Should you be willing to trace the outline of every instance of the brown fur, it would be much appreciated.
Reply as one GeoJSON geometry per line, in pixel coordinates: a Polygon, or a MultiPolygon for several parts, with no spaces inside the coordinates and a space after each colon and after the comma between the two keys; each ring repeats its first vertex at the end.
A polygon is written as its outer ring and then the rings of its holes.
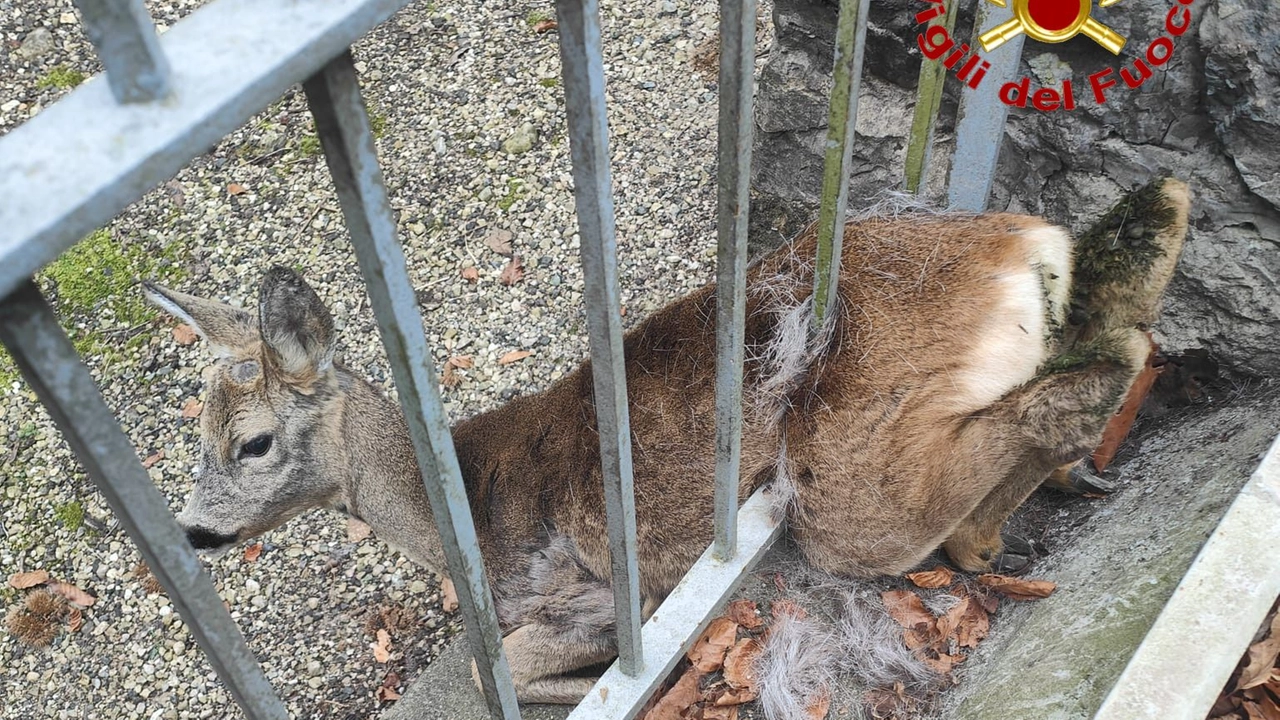
{"type": "MultiPolygon", "coordinates": [[[[986,571],[1001,551],[1000,528],[1006,518],[1054,468],[1089,451],[1146,356],[1146,340],[1133,320],[1152,316],[1179,249],[1186,216],[1186,189],[1170,180],[1161,191],[1174,219],[1157,238],[1167,260],[1143,266],[1144,276],[1119,278],[1121,307],[1092,304],[1087,328],[1062,333],[1072,263],[1064,234],[1033,218],[1003,214],[872,219],[846,226],[838,305],[821,333],[787,335],[807,319],[815,242],[813,230],[753,265],[748,274],[741,498],[784,473],[792,482],[789,528],[810,562],[826,571],[859,575],[902,572],[941,545],[966,570],[986,571]]],[[[275,268],[264,278],[257,332],[248,333],[241,312],[150,285],[156,302],[194,323],[221,353],[203,417],[203,472],[181,519],[196,546],[226,545],[277,525],[306,507],[324,504],[363,518],[383,538],[439,573],[445,564],[400,410],[350,372],[331,363],[334,330],[322,302],[291,270],[275,268]],[[265,433],[275,437],[272,451],[248,456],[249,440],[265,433]]],[[[453,437],[519,693],[524,701],[574,702],[590,687],[590,681],[566,676],[614,653],[609,558],[589,362],[547,389],[455,425],[453,437]]],[[[625,336],[641,591],[649,611],[669,592],[710,542],[714,457],[715,289],[709,285],[657,311],[625,336]]]]}

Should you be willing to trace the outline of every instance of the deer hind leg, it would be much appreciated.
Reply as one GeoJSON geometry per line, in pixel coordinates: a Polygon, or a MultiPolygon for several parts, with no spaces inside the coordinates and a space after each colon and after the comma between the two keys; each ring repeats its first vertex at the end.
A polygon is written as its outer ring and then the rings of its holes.
{"type": "MultiPolygon", "coordinates": [[[[575,704],[582,700],[594,685],[596,678],[571,674],[576,671],[610,660],[617,654],[612,633],[589,634],[541,623],[533,623],[518,628],[502,639],[518,700],[527,703],[575,704]]],[[[473,676],[479,688],[479,677],[474,659],[472,665],[473,676]]]]}
{"type": "MultiPolygon", "coordinates": [[[[1004,547],[1000,532],[1009,515],[1037,488],[1054,468],[1083,456],[1096,445],[1107,422],[1121,404],[1128,389],[1145,362],[1150,347],[1145,334],[1135,328],[1124,330],[1110,330],[1048,361],[1036,378],[1008,394],[985,412],[969,421],[967,433],[1007,432],[1010,427],[1017,431],[997,451],[1004,457],[991,459],[997,468],[1003,468],[1004,476],[952,533],[943,545],[951,560],[964,569],[977,572],[988,571],[1000,561],[1004,547]]],[[[980,448],[986,445],[977,436],[962,440],[980,448]]]]}

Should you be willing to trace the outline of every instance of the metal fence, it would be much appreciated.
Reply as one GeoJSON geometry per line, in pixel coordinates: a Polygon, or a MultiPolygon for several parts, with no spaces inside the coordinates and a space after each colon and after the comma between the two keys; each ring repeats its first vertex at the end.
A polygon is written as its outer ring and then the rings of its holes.
{"type": "MultiPolygon", "coordinates": [[[[75,0],[106,72],[0,140],[0,338],[139,549],[248,719],[285,718],[286,713],[184,537],[31,276],[301,81],[313,116],[392,369],[458,596],[488,706],[493,716],[514,720],[519,713],[474,527],[412,288],[383,182],[349,46],[409,0],[214,0],[159,38],[141,0],[75,0]]],[[[632,718],[688,645],[780,532],[759,493],[738,508],[748,185],[752,141],[756,0],[721,0],[719,92],[717,410],[714,542],[642,629],[638,585],[635,519],[598,0],[556,0],[612,561],[619,658],[572,718],[632,718]]],[[[815,276],[815,306],[819,321],[835,289],[869,0],[841,0],[815,276]]],[[[981,210],[986,204],[1004,126],[1004,106],[993,93],[963,94],[948,198],[956,209],[981,210]]],[[[911,189],[918,188],[926,166],[944,78],[937,62],[924,62],[904,174],[911,189]]],[[[1020,37],[994,59],[988,75],[1012,77],[1020,57],[1020,37]]],[[[1007,21],[1012,11],[984,3],[980,31],[1007,21]]],[[[932,23],[951,23],[955,8],[932,23]]]]}

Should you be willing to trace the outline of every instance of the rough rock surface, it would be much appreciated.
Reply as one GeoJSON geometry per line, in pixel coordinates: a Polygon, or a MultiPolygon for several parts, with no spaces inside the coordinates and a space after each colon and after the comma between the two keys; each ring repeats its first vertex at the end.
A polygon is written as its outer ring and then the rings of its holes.
{"type": "MultiPolygon", "coordinates": [[[[1165,30],[1166,11],[1128,4],[1101,10],[1106,22],[1129,39],[1121,58],[1116,58],[1083,36],[1057,46],[1027,41],[1020,76],[1030,76],[1034,87],[1058,85],[1069,74],[1077,91],[1078,109],[1048,113],[1015,107],[1010,115],[990,207],[1041,214],[1077,231],[1109,206],[1117,194],[1165,172],[1187,180],[1193,189],[1192,227],[1180,269],[1170,288],[1157,338],[1169,349],[1207,347],[1223,359],[1226,370],[1238,375],[1273,376],[1280,372],[1280,294],[1280,109],[1280,6],[1261,0],[1223,0],[1217,3],[1193,3],[1191,25],[1174,43],[1173,57],[1135,91],[1119,79],[1120,68],[1130,67],[1165,30]],[[1099,105],[1090,94],[1088,76],[1106,67],[1114,68],[1118,82],[1099,105]]],[[[753,182],[761,212],[754,224],[756,246],[774,244],[808,219],[818,196],[836,6],[827,0],[781,0],[775,4],[776,42],[759,85],[753,182]]],[[[899,189],[919,61],[913,16],[922,4],[905,0],[872,3],[851,188],[851,209],[867,206],[883,189],[899,189]]],[[[949,79],[928,176],[928,195],[938,201],[944,189],[959,83],[949,79]]],[[[966,38],[976,2],[962,4],[956,36],[966,38]]]]}

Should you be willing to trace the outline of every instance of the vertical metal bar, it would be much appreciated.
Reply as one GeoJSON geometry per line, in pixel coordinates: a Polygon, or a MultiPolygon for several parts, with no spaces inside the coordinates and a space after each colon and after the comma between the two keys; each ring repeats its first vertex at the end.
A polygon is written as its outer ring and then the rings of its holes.
{"type": "MultiPolygon", "coordinates": [[[[1019,34],[987,55],[992,65],[983,81],[983,91],[962,93],[956,132],[957,139],[948,182],[949,205],[954,209],[975,212],[985,211],[992,185],[1009,108],[1000,100],[997,89],[1017,75],[1025,35],[1019,34]]],[[[980,2],[972,46],[978,47],[977,36],[1013,18],[1012,7],[1000,7],[987,2],[980,2]]]]}
{"type": "MultiPolygon", "coordinates": [[[[936,120],[939,110],[947,70],[940,60],[932,60],[922,55],[918,81],[917,99],[906,152],[905,185],[908,192],[917,193],[930,158],[936,120]]],[[[929,26],[943,26],[950,35],[954,27],[960,0],[949,0],[945,14],[930,21],[929,26]]]]}
{"type": "Polygon", "coordinates": [[[855,132],[858,99],[862,71],[869,0],[841,0],[838,20],[833,73],[834,85],[832,94],[825,151],[823,185],[817,235],[817,253],[814,278],[814,328],[820,328],[824,321],[827,308],[834,304],[837,290],[850,169],[855,132]]]}
{"type": "Polygon", "coordinates": [[[170,67],[160,47],[153,22],[141,0],[73,0],[83,17],[85,34],[95,47],[107,74],[108,83],[118,103],[136,103],[156,100],[168,95],[170,88],[170,67]]]}
{"type": "Polygon", "coordinates": [[[71,448],[133,540],[173,604],[247,718],[254,720],[283,720],[288,717],[212,583],[158,491],[139,462],[136,452],[100,395],[90,375],[36,285],[28,280],[0,303],[0,340],[9,350],[22,373],[63,434],[71,448]]]}
{"type": "Polygon", "coordinates": [[[745,294],[749,200],[749,178],[752,146],[756,0],[720,0],[720,29],[721,43],[719,81],[718,171],[717,340],[716,400],[715,558],[726,561],[736,553],[742,418],[742,379],[744,355],[745,294]]]}
{"type": "Polygon", "coordinates": [[[460,470],[440,396],[423,327],[381,175],[366,109],[359,88],[350,51],[337,57],[303,85],[375,313],[444,550],[450,575],[455,585],[486,701],[493,717],[516,720],[520,717],[495,611],[460,470]]]}
{"type": "Polygon", "coordinates": [[[638,675],[643,665],[640,626],[639,582],[636,555],[636,530],[631,448],[617,270],[617,255],[609,163],[605,93],[598,0],[556,0],[562,66],[569,130],[576,212],[578,219],[594,386],[595,413],[599,439],[612,563],[612,576],[620,667],[627,675],[638,675]]]}

